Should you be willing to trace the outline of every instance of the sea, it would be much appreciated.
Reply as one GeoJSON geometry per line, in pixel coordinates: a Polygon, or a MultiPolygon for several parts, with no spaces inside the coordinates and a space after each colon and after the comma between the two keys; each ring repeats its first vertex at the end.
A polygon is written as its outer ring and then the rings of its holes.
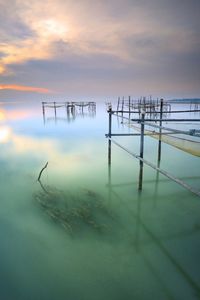
{"type": "MultiPolygon", "coordinates": [[[[200,197],[147,165],[143,164],[141,185],[141,165],[137,158],[111,142],[110,160],[108,156],[108,139],[104,136],[108,133],[109,119],[106,105],[103,101],[91,106],[77,106],[74,111],[63,106],[54,109],[54,105],[50,104],[43,107],[41,102],[13,102],[0,102],[0,299],[5,300],[125,300],[137,299],[152,300],[178,299],[183,300],[200,299],[200,197]]],[[[172,175],[196,190],[200,192],[200,158],[168,144],[161,142],[160,160],[158,157],[158,141],[149,136],[144,137],[144,159],[172,175]]],[[[139,155],[140,151],[140,136],[113,136],[115,141],[130,151],[139,155]]],[[[127,124],[127,119],[112,114],[112,133],[130,134],[134,132],[127,124]]],[[[200,129],[200,123],[189,121],[184,123],[164,124],[183,130],[200,129]]],[[[172,109],[193,109],[189,103],[172,103],[172,109]]],[[[175,115],[175,117],[200,118],[199,111],[175,115]]],[[[116,107],[116,103],[112,103],[112,107],[116,107]]],[[[169,113],[165,116],[173,118],[169,113]]]]}

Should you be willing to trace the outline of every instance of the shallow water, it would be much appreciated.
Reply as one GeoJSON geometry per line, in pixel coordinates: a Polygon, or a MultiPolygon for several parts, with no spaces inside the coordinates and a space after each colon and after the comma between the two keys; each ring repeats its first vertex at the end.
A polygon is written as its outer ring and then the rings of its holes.
{"type": "MultiPolygon", "coordinates": [[[[200,242],[200,198],[148,167],[144,165],[143,176],[143,191],[138,193],[139,162],[117,146],[112,145],[112,165],[108,170],[108,147],[105,135],[108,130],[108,117],[103,104],[98,104],[96,115],[79,115],[73,120],[67,122],[65,110],[59,108],[56,121],[52,109],[47,109],[44,123],[41,104],[0,104],[0,187],[1,191],[0,210],[0,298],[4,300],[51,299],[89,300],[104,299],[200,299],[200,277],[199,264],[200,242]],[[49,165],[42,174],[42,183],[50,194],[48,200],[52,206],[47,208],[37,201],[37,195],[43,202],[45,194],[37,180],[40,171],[47,161],[49,165]],[[76,216],[67,220],[72,229],[68,230],[63,225],[63,217],[60,206],[65,214],[73,212],[76,216]],[[89,208],[89,221],[85,216],[80,215],[80,209],[89,208]],[[57,219],[53,219],[49,214],[49,208],[51,212],[57,209],[57,219]]],[[[200,159],[166,144],[162,143],[161,168],[180,178],[195,188],[199,189],[200,169],[200,159]]],[[[145,158],[157,165],[158,141],[145,136],[145,158]]],[[[118,137],[114,139],[135,153],[139,153],[139,137],[118,137]]],[[[129,128],[113,117],[113,132],[130,132],[129,128]]]]}

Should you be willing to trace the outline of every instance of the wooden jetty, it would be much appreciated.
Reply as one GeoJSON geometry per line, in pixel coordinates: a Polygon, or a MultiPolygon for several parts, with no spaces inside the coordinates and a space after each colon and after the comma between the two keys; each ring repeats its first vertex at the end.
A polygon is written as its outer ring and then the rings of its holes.
{"type": "MultiPolygon", "coordinates": [[[[149,103],[146,110],[150,113],[150,117],[146,117],[145,104],[142,110],[140,105],[135,109],[131,110],[131,107],[126,108],[126,110],[119,109],[119,100],[118,98],[117,110],[113,110],[111,105],[108,110],[109,118],[109,123],[108,134],[105,135],[108,139],[108,165],[111,166],[111,142],[124,150],[132,156],[139,160],[140,164],[139,179],[138,189],[142,191],[143,169],[143,164],[145,164],[172,180],[196,195],[200,197],[200,191],[190,186],[178,178],[166,171],[160,168],[161,154],[161,141],[165,142],[175,147],[175,142],[172,134],[181,134],[194,137],[196,138],[200,138],[200,130],[191,129],[187,131],[185,130],[179,130],[168,127],[163,126],[163,122],[200,122],[200,118],[169,118],[163,117],[165,110],[164,111],[165,104],[162,98],[160,101],[159,106],[160,111],[156,111],[156,117],[154,109],[149,111],[149,103]],[[144,148],[144,136],[146,135],[158,138],[158,160],[157,165],[155,165],[143,158],[144,148]],[[128,120],[130,126],[136,126],[133,124],[137,124],[137,129],[139,125],[140,134],[134,133],[112,133],[112,116],[118,116],[121,112],[122,123],[128,120]],[[140,154],[134,153],[117,142],[113,138],[113,136],[137,136],[140,135],[140,154]],[[156,132],[151,130],[151,132],[145,129],[146,126],[156,128],[157,130],[156,132]],[[131,117],[135,114],[137,114],[136,118],[131,117]],[[128,117],[123,116],[128,112],[128,117]],[[171,134],[171,141],[168,134],[171,134]]],[[[193,141],[185,143],[185,139],[181,141],[182,147],[180,145],[180,138],[179,141],[179,145],[177,146],[178,138],[176,141],[176,147],[180,149],[199,156],[199,150],[200,141],[197,141],[194,145],[193,141]],[[193,152],[188,150],[193,146],[193,152]]],[[[170,105],[170,114],[177,113],[182,113],[189,112],[186,110],[176,111],[172,111],[170,105]]],[[[188,110],[191,112],[200,112],[197,108],[193,110],[188,110]]]]}
{"type": "MultiPolygon", "coordinates": [[[[131,97],[130,95],[127,99],[124,97],[118,97],[117,107],[117,111],[123,111],[128,110],[129,112],[131,111],[135,111],[139,113],[140,113],[145,110],[146,114],[153,114],[158,112],[159,110],[160,112],[160,106],[161,104],[159,100],[157,99],[152,99],[152,97],[146,98],[147,97],[142,97],[136,100],[137,99],[131,99],[131,97]]],[[[171,104],[168,102],[164,102],[162,108],[163,112],[170,112],[171,110],[171,104]]]]}
{"type": "MultiPolygon", "coordinates": [[[[148,256],[144,255],[143,247],[148,244],[143,237],[148,237],[148,243],[152,243],[174,269],[180,277],[193,291],[196,295],[200,296],[200,287],[194,276],[180,262],[171,250],[166,247],[166,242],[170,240],[180,238],[182,242],[184,237],[189,238],[195,234],[199,234],[199,227],[193,225],[188,229],[183,228],[177,232],[174,231],[174,226],[172,226],[172,233],[165,235],[159,233],[149,226],[149,219],[146,220],[142,212],[143,202],[141,197],[143,170],[143,164],[145,164],[152,168],[156,171],[156,176],[155,180],[150,179],[149,183],[155,182],[155,186],[153,204],[154,210],[156,207],[156,200],[158,189],[158,181],[166,181],[170,180],[175,182],[196,195],[200,197],[200,192],[187,184],[184,181],[191,178],[186,177],[178,178],[160,168],[161,152],[161,139],[158,143],[158,160],[157,165],[151,163],[144,159],[143,155],[144,143],[144,138],[147,134],[146,132],[147,122],[153,125],[158,125],[157,131],[162,135],[164,130],[163,128],[163,119],[166,118],[166,114],[162,110],[162,101],[160,101],[160,110],[157,114],[157,120],[149,121],[148,118],[153,119],[153,114],[150,116],[144,112],[144,114],[140,114],[134,110],[126,108],[126,112],[118,111],[122,109],[113,110],[111,105],[108,110],[109,125],[107,137],[110,144],[112,143],[139,160],[140,167],[139,172],[138,195],[134,193],[134,204],[133,208],[128,206],[123,196],[122,196],[117,191],[117,187],[126,186],[127,183],[117,184],[112,183],[111,168],[111,153],[109,154],[108,167],[108,193],[111,204],[113,200],[118,201],[119,205],[126,206],[127,214],[135,220],[135,232],[131,230],[133,244],[136,250],[141,256],[145,265],[150,271],[155,278],[162,286],[166,293],[167,298],[171,299],[175,298],[168,286],[164,277],[160,276],[160,270],[156,269],[154,264],[148,256]],[[114,140],[114,136],[140,136],[140,153],[133,153],[133,152],[114,140]],[[139,133],[112,133],[112,123],[114,118],[121,119],[123,123],[125,122],[139,126],[140,130],[139,133]],[[166,177],[159,179],[159,175],[160,173],[166,177]]],[[[194,134],[198,135],[200,132],[197,130],[190,129],[187,136],[194,134]]],[[[199,114],[200,112],[196,106],[193,110],[189,110],[199,114]]],[[[129,185],[133,185],[135,182],[128,182],[129,185]]],[[[183,120],[179,122],[182,124],[183,120]]],[[[144,184],[148,183],[146,180],[144,184]]],[[[149,207],[149,200],[148,202],[148,209],[149,207]]],[[[181,114],[180,111],[176,112],[181,114]]],[[[182,111],[183,114],[186,111],[182,111]]],[[[200,122],[199,120],[195,122],[200,122]]],[[[186,174],[181,174],[185,176],[186,174]]]]}
{"type": "Polygon", "coordinates": [[[96,114],[96,102],[88,101],[90,102],[80,101],[78,102],[76,101],[56,102],[49,101],[51,102],[42,102],[42,108],[44,124],[46,121],[46,110],[49,109],[53,109],[54,111],[54,115],[53,119],[56,121],[60,119],[58,115],[58,109],[63,109],[64,107],[66,120],[69,122],[73,121],[76,117],[80,116],[84,116],[86,115],[90,117],[94,117],[96,114]]]}

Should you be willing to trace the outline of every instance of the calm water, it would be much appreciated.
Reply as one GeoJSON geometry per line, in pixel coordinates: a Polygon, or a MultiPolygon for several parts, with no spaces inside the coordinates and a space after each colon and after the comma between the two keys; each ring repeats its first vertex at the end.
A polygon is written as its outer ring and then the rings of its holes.
{"type": "MultiPolygon", "coordinates": [[[[199,264],[200,242],[200,198],[146,166],[144,168],[143,192],[138,193],[139,162],[116,146],[112,145],[112,166],[108,171],[107,152],[108,147],[105,135],[108,130],[108,118],[104,105],[97,104],[96,115],[87,112],[83,117],[80,112],[76,118],[67,121],[64,109],[60,108],[55,121],[52,109],[47,109],[45,123],[43,119],[41,104],[12,104],[0,105],[0,188],[1,192],[0,207],[0,299],[5,300],[50,299],[89,300],[104,299],[108,300],[135,299],[200,299],[200,273],[199,264]],[[49,165],[42,174],[42,187],[37,181],[38,174],[47,161],[49,165]]],[[[162,157],[160,167],[170,172],[195,188],[199,189],[200,171],[200,158],[191,155],[162,143],[162,157]]],[[[158,141],[146,136],[145,141],[145,158],[156,164],[158,141]]],[[[135,153],[139,152],[139,137],[119,137],[115,139],[135,153]]],[[[121,120],[113,119],[113,132],[130,132],[129,128],[120,124],[121,120]]]]}

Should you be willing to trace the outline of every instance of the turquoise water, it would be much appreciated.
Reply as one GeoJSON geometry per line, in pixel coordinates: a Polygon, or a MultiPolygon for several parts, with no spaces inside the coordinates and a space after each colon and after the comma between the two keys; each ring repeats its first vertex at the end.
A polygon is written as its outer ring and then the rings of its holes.
{"type": "MultiPolygon", "coordinates": [[[[47,109],[44,123],[41,104],[12,103],[0,105],[0,188],[1,192],[0,207],[0,299],[6,300],[49,299],[89,300],[104,299],[200,299],[200,275],[199,264],[200,242],[200,198],[191,193],[147,166],[143,169],[143,191],[138,193],[139,162],[117,146],[112,145],[112,165],[108,169],[108,147],[105,135],[108,131],[108,118],[104,104],[97,104],[96,115],[92,114],[79,115],[73,120],[67,120],[65,109],[59,108],[56,122],[52,109],[47,109]],[[48,166],[43,172],[41,178],[42,184],[48,194],[42,188],[37,179],[40,171],[48,161],[48,166]]],[[[199,190],[200,168],[200,159],[163,143],[160,167],[180,178],[193,187],[199,190]]],[[[157,165],[158,141],[145,136],[145,158],[157,165]]],[[[135,153],[139,153],[139,137],[118,137],[114,139],[135,153]]],[[[130,132],[129,128],[113,117],[113,132],[130,132]]]]}

